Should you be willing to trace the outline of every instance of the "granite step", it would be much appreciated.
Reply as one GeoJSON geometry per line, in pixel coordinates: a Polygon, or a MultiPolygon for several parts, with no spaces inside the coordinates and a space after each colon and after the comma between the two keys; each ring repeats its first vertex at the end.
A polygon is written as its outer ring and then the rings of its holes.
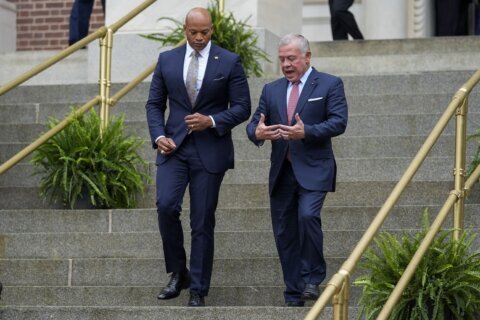
{"type": "MultiPolygon", "coordinates": [[[[438,113],[444,111],[453,97],[453,93],[421,94],[422,93],[412,94],[386,94],[378,93],[374,95],[353,95],[346,91],[349,110],[349,115],[366,114],[395,114],[438,113]]],[[[46,123],[50,117],[55,117],[61,119],[68,114],[72,107],[82,105],[86,101],[73,101],[69,102],[47,102],[41,103],[35,102],[31,102],[4,104],[0,104],[0,123],[46,123]]],[[[146,121],[145,105],[146,101],[143,99],[138,101],[121,101],[111,109],[111,115],[125,114],[125,121],[146,121]]],[[[480,95],[477,89],[469,97],[469,106],[476,106],[480,100],[480,95]]],[[[252,96],[252,112],[255,111],[258,105],[259,96],[252,96]]]]}
{"type": "MultiPolygon", "coordinates": [[[[45,308],[39,307],[23,307],[13,306],[0,309],[0,316],[10,320],[36,320],[59,319],[84,320],[102,320],[106,319],[127,320],[135,319],[150,320],[168,320],[172,319],[179,320],[257,320],[280,320],[303,319],[310,309],[306,308],[263,307],[222,307],[190,308],[181,306],[177,307],[162,307],[158,306],[144,307],[52,307],[45,308]]],[[[332,311],[329,306],[318,320],[332,319],[332,311]]],[[[349,313],[353,319],[356,313],[356,308],[349,308],[349,313]]]]}
{"type": "MultiPolygon", "coordinates": [[[[75,232],[158,232],[158,226],[156,208],[148,209],[78,210],[46,209],[6,209],[0,210],[0,234],[75,232]]],[[[270,208],[266,207],[238,208],[221,208],[216,211],[216,231],[271,231],[270,208]]],[[[323,230],[349,230],[354,229],[365,230],[378,212],[380,208],[379,206],[335,206],[325,205],[321,212],[323,230]]],[[[439,211],[440,206],[432,205],[396,205],[385,222],[384,229],[401,229],[421,226],[422,218],[424,209],[428,209],[431,218],[439,211]]],[[[480,210],[480,204],[475,203],[465,205],[465,226],[480,226],[480,215],[474,214],[480,210]]],[[[188,226],[189,216],[189,209],[184,209],[180,217],[184,225],[188,226]]],[[[451,227],[453,221],[449,218],[444,226],[451,227]]]]}
{"type": "MultiPolygon", "coordinates": [[[[381,206],[396,185],[396,181],[370,181],[366,182],[338,182],[336,192],[328,194],[324,205],[339,206],[381,206]]],[[[267,184],[222,184],[219,200],[219,208],[260,207],[264,207],[269,204],[267,184]]],[[[413,181],[404,192],[399,200],[399,204],[418,205],[433,205],[443,203],[453,188],[453,182],[443,181],[413,181]]],[[[39,187],[0,187],[0,201],[3,209],[19,209],[34,208],[38,209],[59,208],[65,208],[61,203],[50,203],[39,197],[39,187]]],[[[155,190],[154,186],[148,186],[143,197],[139,198],[138,208],[155,208],[155,190]]],[[[472,189],[470,196],[466,199],[467,203],[480,203],[479,186],[472,189]]],[[[184,208],[188,208],[189,200],[188,194],[184,199],[184,208]]]]}

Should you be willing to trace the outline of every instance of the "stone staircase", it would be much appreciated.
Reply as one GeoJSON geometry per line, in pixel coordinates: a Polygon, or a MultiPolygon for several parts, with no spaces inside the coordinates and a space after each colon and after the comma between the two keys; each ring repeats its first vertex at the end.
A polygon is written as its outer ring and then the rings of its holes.
{"type": "MultiPolygon", "coordinates": [[[[156,296],[166,280],[154,205],[154,185],[149,186],[139,208],[130,210],[69,210],[43,202],[38,196],[38,177],[31,177],[32,169],[28,159],[0,177],[0,280],[4,285],[0,309],[0,319],[276,319],[302,319],[309,308],[283,308],[283,283],[270,225],[267,190],[269,146],[257,148],[246,139],[244,123],[234,130],[236,154],[236,169],[228,172],[222,186],[217,218],[215,258],[211,292],[206,301],[208,307],[200,309],[186,308],[187,293],[171,301],[157,301],[156,296]]],[[[338,168],[337,192],[328,195],[322,215],[329,278],[339,267],[351,251],[446,107],[454,93],[474,72],[469,70],[453,71],[398,72],[369,74],[342,73],[349,104],[349,124],[345,135],[333,139],[338,168]]],[[[45,130],[44,122],[52,115],[59,117],[69,111],[70,105],[84,101],[97,94],[96,85],[65,85],[23,86],[0,98],[0,160],[1,164],[45,130]]],[[[386,222],[384,229],[394,232],[419,229],[423,208],[428,207],[432,215],[436,213],[452,188],[452,177],[454,142],[454,124],[452,121],[386,222]]],[[[126,112],[127,130],[148,139],[144,108],[149,86],[147,82],[127,96],[112,113],[126,112]]],[[[478,231],[480,223],[480,198],[477,186],[467,200],[465,223],[478,231]]],[[[468,126],[471,134],[480,124],[480,94],[477,88],[471,95],[468,126]]],[[[254,109],[263,84],[272,79],[252,79],[250,85],[254,109]]],[[[153,161],[154,153],[147,142],[142,150],[143,157],[153,161]]],[[[360,290],[353,287],[351,311],[352,319],[360,290]]],[[[331,319],[331,307],[320,318],[331,319]]],[[[188,225],[188,207],[182,216],[188,225]]],[[[153,162],[150,167],[153,177],[155,170],[153,162]]],[[[469,145],[469,154],[473,154],[473,145],[469,145]]],[[[186,240],[188,249],[189,236],[187,231],[186,240]]]]}

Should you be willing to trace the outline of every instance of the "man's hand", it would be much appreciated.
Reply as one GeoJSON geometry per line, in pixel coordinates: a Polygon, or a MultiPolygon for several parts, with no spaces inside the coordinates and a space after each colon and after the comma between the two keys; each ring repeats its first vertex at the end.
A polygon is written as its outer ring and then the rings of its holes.
{"type": "Polygon", "coordinates": [[[278,124],[276,125],[266,126],[265,123],[265,117],[263,113],[261,113],[258,125],[257,126],[255,131],[256,139],[259,140],[276,140],[281,138],[281,137],[278,124]]]}
{"type": "Polygon", "coordinates": [[[162,137],[157,140],[158,153],[159,151],[161,154],[166,156],[172,153],[176,148],[176,146],[174,142],[171,138],[163,137],[162,137]]]}
{"type": "Polygon", "coordinates": [[[199,113],[194,113],[194,114],[186,116],[184,119],[186,124],[189,129],[189,131],[202,131],[209,128],[213,126],[212,119],[208,116],[206,116],[199,113]]]}
{"type": "Polygon", "coordinates": [[[300,117],[298,113],[296,115],[295,113],[296,124],[292,126],[283,125],[279,125],[279,129],[281,137],[286,140],[297,140],[304,139],[305,137],[304,124],[300,117]]]}

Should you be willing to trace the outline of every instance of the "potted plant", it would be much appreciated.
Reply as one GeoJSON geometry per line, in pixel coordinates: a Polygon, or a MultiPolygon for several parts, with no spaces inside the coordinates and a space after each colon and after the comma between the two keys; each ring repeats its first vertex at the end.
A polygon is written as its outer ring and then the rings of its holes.
{"type": "MultiPolygon", "coordinates": [[[[452,230],[443,230],[437,236],[416,270],[415,274],[388,319],[436,320],[434,319],[477,319],[480,308],[480,252],[472,252],[472,246],[475,236],[471,231],[465,231],[458,241],[452,240],[452,230]]],[[[383,232],[374,239],[376,246],[368,249],[359,268],[367,273],[357,278],[354,284],[364,288],[359,302],[360,310],[359,316],[368,319],[375,319],[385,304],[391,292],[403,273],[427,232],[429,224],[427,210],[425,210],[423,227],[421,231],[412,236],[405,232],[399,237],[387,232],[383,232]]]]}
{"type": "MultiPolygon", "coordinates": [[[[211,14],[214,31],[212,37],[212,42],[223,48],[235,53],[240,56],[246,75],[249,76],[253,75],[259,77],[263,74],[260,62],[262,60],[269,62],[270,61],[266,52],[257,46],[258,37],[251,27],[247,23],[248,19],[241,21],[236,20],[232,13],[226,14],[222,13],[219,8],[219,0],[214,0],[213,3],[209,4],[207,9],[211,14]]],[[[167,34],[157,33],[146,35],[144,37],[151,40],[160,41],[163,46],[171,46],[176,45],[185,38],[183,30],[183,23],[177,20],[167,17],[163,17],[158,20],[167,20],[173,22],[175,26],[170,29],[171,32],[167,34]]]]}
{"type": "MultiPolygon", "coordinates": [[[[138,151],[143,142],[139,137],[124,135],[124,115],[109,120],[107,128],[100,134],[101,119],[93,109],[89,114],[73,118],[71,124],[37,149],[31,161],[35,169],[35,174],[41,175],[40,186],[40,192],[43,197],[48,198],[52,201],[62,201],[63,205],[73,208],[78,200],[84,198],[92,207],[113,208],[130,208],[136,206],[137,196],[143,194],[144,186],[150,179],[147,173],[148,169],[147,162],[140,157],[138,151]]],[[[51,119],[48,124],[49,129],[53,127],[60,121],[56,119],[51,119]]]]}

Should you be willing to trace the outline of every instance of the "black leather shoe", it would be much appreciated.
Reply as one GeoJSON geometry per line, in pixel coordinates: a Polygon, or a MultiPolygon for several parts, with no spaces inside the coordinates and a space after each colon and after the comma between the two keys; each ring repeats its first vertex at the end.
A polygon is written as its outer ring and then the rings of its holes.
{"type": "Polygon", "coordinates": [[[190,297],[189,299],[188,306],[193,307],[204,307],[205,305],[204,297],[196,293],[190,293],[190,297]]]}
{"type": "Polygon", "coordinates": [[[288,301],[285,303],[285,307],[304,307],[304,302],[302,301],[288,301]]]}
{"type": "Polygon", "coordinates": [[[307,300],[317,300],[319,296],[319,290],[318,285],[310,284],[306,284],[305,288],[302,294],[302,299],[307,300]]]}
{"type": "Polygon", "coordinates": [[[171,274],[170,280],[166,287],[162,289],[160,293],[157,298],[163,300],[171,299],[179,296],[182,289],[186,289],[190,287],[191,277],[190,279],[190,274],[188,270],[182,272],[175,272],[171,274]]]}

